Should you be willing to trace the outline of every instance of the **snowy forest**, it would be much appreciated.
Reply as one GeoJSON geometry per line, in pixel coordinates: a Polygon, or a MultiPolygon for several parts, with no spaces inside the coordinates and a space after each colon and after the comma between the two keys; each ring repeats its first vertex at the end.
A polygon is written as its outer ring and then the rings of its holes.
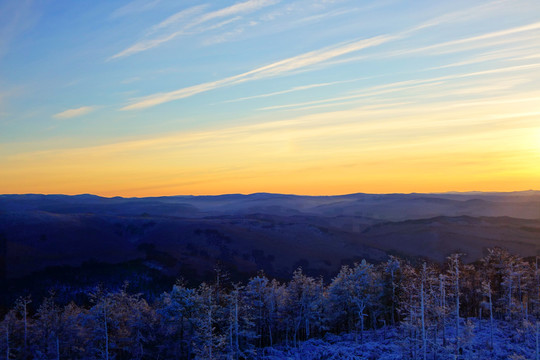
{"type": "Polygon", "coordinates": [[[540,289],[540,274],[537,257],[524,259],[499,248],[489,249],[481,260],[471,264],[463,264],[461,254],[452,254],[444,264],[423,262],[413,263],[392,256],[384,263],[372,264],[364,261],[345,267],[328,283],[307,275],[299,267],[287,283],[268,278],[262,272],[245,283],[231,283],[225,270],[216,269],[214,281],[191,288],[179,279],[170,291],[152,299],[132,292],[128,283],[117,289],[95,288],[84,301],[74,301],[64,304],[57,301],[53,289],[45,299],[34,299],[29,296],[21,297],[2,314],[0,348],[4,359],[304,359],[539,359],[540,289]]]}

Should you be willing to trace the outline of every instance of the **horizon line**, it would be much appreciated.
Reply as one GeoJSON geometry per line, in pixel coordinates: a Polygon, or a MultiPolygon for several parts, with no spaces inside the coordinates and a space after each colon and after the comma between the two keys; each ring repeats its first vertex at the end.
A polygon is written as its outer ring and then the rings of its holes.
{"type": "Polygon", "coordinates": [[[480,190],[460,191],[453,191],[453,190],[437,192],[397,192],[379,193],[359,192],[340,194],[304,194],[282,193],[269,192],[237,193],[205,194],[200,194],[196,195],[192,194],[161,195],[153,196],[107,196],[88,193],[65,194],[61,193],[12,193],[0,194],[0,196],[66,196],[70,197],[83,196],[90,196],[109,199],[119,198],[128,199],[160,198],[169,197],[209,197],[232,196],[274,195],[306,197],[339,197],[357,195],[436,195],[454,194],[455,195],[480,194],[506,194],[529,193],[540,193],[540,190],[532,189],[528,189],[526,190],[502,191],[484,191],[480,190]]]}

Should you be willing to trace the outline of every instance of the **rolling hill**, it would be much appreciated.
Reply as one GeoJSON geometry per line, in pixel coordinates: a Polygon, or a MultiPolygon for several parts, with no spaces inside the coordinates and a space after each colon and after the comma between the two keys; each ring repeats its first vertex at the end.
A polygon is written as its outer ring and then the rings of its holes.
{"type": "Polygon", "coordinates": [[[540,192],[529,191],[512,193],[391,194],[384,195],[358,194],[339,196],[301,196],[261,193],[248,195],[196,196],[182,196],[143,198],[105,198],[92,195],[0,195],[0,257],[1,275],[9,284],[19,279],[39,276],[46,278],[52,269],[68,266],[75,273],[91,264],[137,265],[133,271],[138,274],[143,269],[172,278],[182,277],[195,282],[210,277],[217,262],[236,279],[244,279],[262,269],[271,276],[285,279],[300,265],[307,273],[332,278],[343,264],[349,264],[364,258],[372,262],[384,261],[390,253],[413,259],[427,259],[442,261],[452,252],[460,251],[467,254],[466,261],[478,260],[491,246],[505,247],[523,256],[540,255],[540,192]]]}

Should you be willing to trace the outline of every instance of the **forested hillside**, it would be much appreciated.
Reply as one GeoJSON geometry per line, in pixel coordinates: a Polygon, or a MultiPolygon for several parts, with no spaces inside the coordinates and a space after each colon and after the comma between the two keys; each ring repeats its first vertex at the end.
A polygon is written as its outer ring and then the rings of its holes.
{"type": "Polygon", "coordinates": [[[463,262],[470,263],[486,255],[486,248],[503,247],[523,257],[540,255],[540,192],[528,191],[509,193],[381,194],[355,194],[339,196],[303,196],[261,193],[248,195],[194,196],[176,196],[149,198],[107,198],[90,195],[0,195],[0,283],[6,291],[0,293],[0,306],[7,306],[29,288],[36,297],[46,296],[49,287],[62,284],[56,295],[63,301],[77,292],[86,292],[100,282],[113,286],[129,279],[133,291],[141,291],[150,299],[170,288],[177,277],[183,277],[190,286],[196,286],[202,281],[211,281],[217,263],[230,274],[231,282],[245,281],[262,269],[270,277],[285,281],[299,265],[309,275],[330,281],[339,271],[342,265],[351,265],[364,259],[375,264],[386,261],[391,254],[420,263],[425,260],[442,263],[449,254],[456,252],[464,253],[463,262]]]}
{"type": "Polygon", "coordinates": [[[225,271],[216,268],[213,281],[190,287],[180,280],[169,290],[153,300],[132,292],[129,284],[115,288],[96,287],[86,295],[66,304],[55,299],[55,288],[44,300],[21,296],[2,317],[0,348],[6,359],[321,359],[539,359],[540,273],[537,258],[523,258],[499,248],[489,249],[481,260],[472,264],[463,264],[461,254],[453,254],[442,264],[425,262],[415,265],[395,257],[376,265],[363,261],[345,267],[327,284],[320,278],[309,277],[299,267],[285,283],[270,279],[262,272],[245,283],[232,282],[225,271]]]}

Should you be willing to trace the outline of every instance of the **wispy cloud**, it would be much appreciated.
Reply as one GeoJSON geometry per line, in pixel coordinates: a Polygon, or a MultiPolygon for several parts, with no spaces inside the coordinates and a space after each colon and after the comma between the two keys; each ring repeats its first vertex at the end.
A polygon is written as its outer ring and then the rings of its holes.
{"type": "Polygon", "coordinates": [[[69,109],[53,115],[54,118],[59,119],[66,119],[81,116],[89,113],[95,110],[95,106],[84,106],[77,108],[73,109],[69,109]]]}
{"type": "Polygon", "coordinates": [[[463,60],[442,65],[428,68],[428,70],[432,70],[456,67],[480,63],[497,61],[501,60],[506,61],[515,61],[532,59],[535,54],[537,54],[540,47],[528,44],[525,46],[514,47],[502,50],[489,52],[478,54],[463,60]]]}
{"type": "Polygon", "coordinates": [[[315,88],[330,86],[340,84],[354,82],[366,79],[365,77],[362,78],[330,82],[313,84],[298,86],[285,90],[268,93],[251,96],[245,97],[229,100],[223,101],[223,103],[228,103],[237,102],[254,99],[270,97],[284,94],[299,91],[307,90],[315,88]]]}
{"type": "Polygon", "coordinates": [[[269,106],[258,109],[262,111],[273,110],[280,110],[287,109],[302,110],[326,107],[339,105],[343,105],[356,103],[359,99],[372,97],[406,90],[407,91],[419,88],[424,88],[430,86],[436,86],[442,83],[428,80],[424,81],[421,81],[405,81],[371,87],[358,94],[347,95],[303,102],[269,106]]]}
{"type": "Polygon", "coordinates": [[[141,77],[136,76],[134,77],[127,78],[121,81],[122,84],[130,84],[141,80],[141,77]]]}
{"type": "Polygon", "coordinates": [[[345,6],[332,9],[336,6],[338,6],[347,1],[306,1],[298,0],[285,2],[280,6],[273,7],[270,11],[264,12],[258,16],[251,19],[245,19],[229,31],[211,34],[207,39],[202,41],[202,45],[211,45],[219,43],[234,41],[241,39],[255,38],[272,34],[289,32],[296,28],[307,26],[311,26],[316,23],[326,21],[339,16],[350,16],[354,13],[358,13],[374,9],[380,7],[386,6],[391,2],[385,1],[381,1],[374,4],[358,7],[345,6]]]}
{"type": "MultiPolygon", "coordinates": [[[[475,50],[482,48],[496,48],[507,44],[511,44],[515,45],[520,43],[529,46],[536,44],[539,36],[538,31],[540,28],[540,23],[533,23],[524,26],[516,27],[460,39],[442,42],[435,44],[385,52],[370,55],[369,59],[384,58],[392,58],[402,56],[423,54],[438,55],[450,54],[475,50]]],[[[329,65],[336,65],[364,60],[369,56],[361,55],[363,56],[352,56],[341,59],[336,59],[330,62],[329,65]]],[[[416,28],[423,28],[419,26],[416,28]]]]}
{"type": "Polygon", "coordinates": [[[507,0],[497,0],[482,4],[469,8],[448,13],[432,18],[417,25],[408,30],[410,32],[415,32],[419,30],[430,28],[438,25],[450,23],[469,21],[479,17],[485,17],[488,12],[495,11],[500,11],[503,5],[507,4],[513,6],[511,1],[507,0]]]}
{"type": "Polygon", "coordinates": [[[209,5],[203,4],[184,9],[170,16],[164,20],[157,24],[151,27],[148,31],[148,35],[155,33],[163,29],[169,28],[175,25],[180,22],[184,21],[197,14],[203,11],[209,5]]]}
{"type": "Polygon", "coordinates": [[[389,41],[395,38],[395,36],[377,36],[372,38],[359,40],[306,53],[279,61],[244,73],[219,80],[205,83],[169,92],[152,95],[135,100],[132,104],[123,107],[121,110],[130,110],[147,108],[171,101],[189,97],[200,93],[227,86],[231,86],[245,82],[279,76],[300,69],[323,62],[336,57],[370,47],[376,46],[389,41]]]}
{"type": "MultiPolygon", "coordinates": [[[[239,84],[244,82],[280,76],[294,71],[303,70],[310,67],[327,63],[334,59],[350,54],[354,54],[360,50],[376,46],[392,41],[405,38],[419,31],[450,22],[460,21],[464,14],[472,9],[465,11],[459,11],[434,18],[415,26],[394,34],[386,34],[364,39],[359,39],[339,44],[299,55],[269,64],[241,74],[168,92],[159,93],[136,99],[131,103],[121,108],[121,110],[131,110],[149,108],[164,103],[188,97],[215,89],[239,84]]],[[[505,31],[509,33],[529,30],[536,27],[535,23],[518,30],[505,31]]],[[[500,0],[480,7],[501,3],[500,0]]],[[[486,39],[491,36],[483,35],[486,39]]],[[[230,9],[224,13],[231,13],[230,9]]],[[[211,18],[216,17],[212,14],[211,18]]]]}
{"type": "MultiPolygon", "coordinates": [[[[368,106],[352,109],[305,115],[281,120],[209,130],[204,130],[171,134],[159,137],[128,141],[105,145],[94,146],[90,148],[70,149],[69,153],[74,154],[79,150],[95,155],[109,156],[116,153],[134,152],[144,154],[144,149],[192,149],[195,145],[203,143],[217,149],[226,141],[230,146],[242,144],[256,144],[262,142],[280,142],[289,137],[326,139],[329,135],[347,135],[351,136],[362,135],[367,138],[383,130],[393,132],[403,143],[402,131],[419,131],[428,132],[428,128],[445,130],[451,128],[462,133],[467,133],[469,128],[476,125],[488,124],[512,118],[530,118],[525,125],[538,126],[534,119],[540,114],[540,110],[537,105],[540,93],[534,92],[529,94],[525,93],[503,97],[493,97],[477,101],[466,101],[458,105],[442,102],[406,108],[401,107],[402,103],[390,103],[385,106],[368,106]],[[482,109],[497,107],[495,112],[486,114],[482,109]],[[507,104],[517,104],[513,108],[507,104]],[[359,117],[367,121],[358,121],[359,117]],[[334,119],[330,123],[327,119],[334,119]]],[[[65,150],[48,150],[17,155],[19,159],[26,156],[29,160],[38,155],[53,155],[65,150]]]]}
{"type": "Polygon", "coordinates": [[[36,21],[38,17],[37,13],[32,9],[33,1],[29,0],[22,0],[18,1],[7,1],[0,4],[0,59],[8,52],[10,44],[21,34],[31,28],[36,21]]]}
{"type": "Polygon", "coordinates": [[[110,57],[108,60],[115,59],[131,55],[151,49],[187,33],[199,33],[209,31],[223,26],[229,23],[237,20],[238,15],[254,12],[265,7],[273,5],[281,0],[248,0],[243,2],[237,3],[228,7],[200,14],[208,6],[204,5],[198,5],[175,13],[159,23],[151,27],[147,32],[147,36],[124,50],[110,57]],[[206,24],[214,20],[220,20],[228,17],[233,17],[215,24],[212,24],[202,28],[201,25],[206,24]]]}
{"type": "Polygon", "coordinates": [[[146,40],[139,42],[120,52],[114,55],[106,60],[112,60],[118,58],[128,56],[140,52],[150,49],[173,39],[184,32],[179,31],[174,33],[173,33],[163,37],[154,39],[146,40]]]}
{"type": "Polygon", "coordinates": [[[162,1],[160,0],[155,0],[151,1],[143,0],[135,0],[117,9],[111,13],[111,18],[116,18],[134,14],[144,12],[154,8],[162,1]]]}
{"type": "Polygon", "coordinates": [[[540,58],[540,54],[538,53],[534,54],[525,56],[522,57],[521,60],[534,59],[538,59],[540,58]]]}
{"type": "MultiPolygon", "coordinates": [[[[203,45],[210,45],[222,43],[231,40],[244,33],[247,25],[242,25],[234,28],[232,31],[222,32],[203,41],[203,45]]],[[[222,27],[236,21],[241,20],[241,17],[237,17],[232,19],[227,20],[213,26],[211,30],[213,30],[217,28],[222,27]]]]}
{"type": "MultiPolygon", "coordinates": [[[[449,92],[442,92],[440,88],[441,85],[455,80],[479,77],[486,75],[493,75],[534,70],[540,68],[540,64],[526,64],[514,66],[503,67],[480,71],[454,74],[450,75],[429,78],[408,80],[379,85],[363,89],[353,94],[303,102],[269,106],[260,108],[261,111],[276,110],[303,110],[353,104],[357,103],[361,99],[378,97],[378,96],[401,92],[414,98],[417,97],[410,91],[422,89],[426,92],[426,88],[437,87],[437,91],[433,93],[432,97],[442,97],[452,95],[480,93],[488,90],[493,91],[507,89],[515,85],[525,82],[522,77],[506,79],[495,85],[485,85],[479,86],[474,90],[463,83],[456,84],[457,89],[453,89],[449,92]]],[[[421,96],[423,100],[431,96],[425,94],[421,96]]]]}
{"type": "Polygon", "coordinates": [[[277,3],[281,0],[248,0],[216,11],[210,12],[201,16],[190,25],[193,26],[215,19],[222,18],[228,16],[233,16],[238,14],[249,13],[277,3]]]}
{"type": "Polygon", "coordinates": [[[406,50],[403,52],[408,53],[423,52],[432,50],[475,42],[479,42],[495,38],[502,37],[519,33],[536,30],[540,29],[540,22],[537,22],[526,25],[498,31],[488,33],[471,37],[444,42],[432,45],[414,49],[406,50]]]}

